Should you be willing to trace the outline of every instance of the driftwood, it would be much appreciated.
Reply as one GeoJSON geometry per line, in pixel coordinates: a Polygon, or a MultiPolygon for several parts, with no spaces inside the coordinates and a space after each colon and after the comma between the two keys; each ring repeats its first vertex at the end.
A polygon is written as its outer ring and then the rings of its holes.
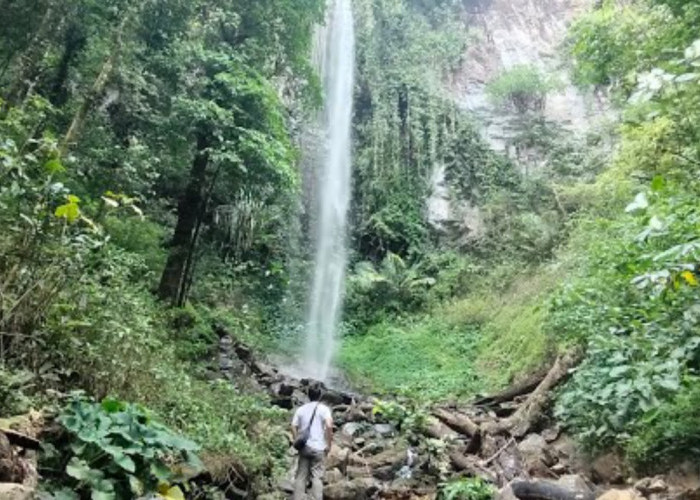
{"type": "Polygon", "coordinates": [[[472,437],[480,433],[480,427],[465,415],[458,413],[439,408],[433,411],[433,415],[452,429],[466,436],[472,437]]]}
{"type": "Polygon", "coordinates": [[[40,441],[36,439],[25,434],[8,429],[0,429],[0,433],[4,434],[11,445],[20,447],[25,449],[38,450],[40,449],[40,441]]]}
{"type": "Polygon", "coordinates": [[[429,437],[442,440],[447,439],[454,439],[458,437],[458,434],[456,432],[436,418],[432,417],[428,417],[424,430],[424,433],[429,437]]]}
{"type": "Polygon", "coordinates": [[[496,423],[489,423],[482,426],[485,432],[494,433],[509,432],[512,436],[521,437],[525,435],[540,416],[550,397],[550,391],[569,375],[569,370],[579,362],[581,355],[574,350],[558,357],[554,364],[542,381],[513,415],[496,423]]]}
{"type": "Polygon", "coordinates": [[[529,393],[536,389],[538,385],[542,382],[546,375],[546,373],[541,373],[529,377],[518,383],[497,394],[483,397],[473,402],[473,405],[478,406],[492,406],[507,402],[512,400],[519,396],[529,393]]]}
{"type": "Polygon", "coordinates": [[[478,459],[472,456],[465,455],[456,450],[449,452],[450,463],[456,471],[466,473],[469,475],[476,477],[481,477],[492,482],[496,482],[497,478],[493,472],[483,467],[478,459]]]}

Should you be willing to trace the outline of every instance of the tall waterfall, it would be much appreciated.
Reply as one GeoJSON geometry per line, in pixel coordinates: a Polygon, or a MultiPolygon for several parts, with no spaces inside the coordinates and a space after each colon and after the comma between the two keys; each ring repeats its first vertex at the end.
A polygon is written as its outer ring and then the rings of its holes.
{"type": "Polygon", "coordinates": [[[323,131],[322,139],[325,143],[321,149],[321,156],[315,179],[318,205],[314,274],[308,310],[304,368],[308,375],[324,381],[328,376],[337,341],[337,332],[342,306],[347,255],[347,214],[350,202],[351,184],[351,129],[354,73],[354,47],[355,41],[351,0],[329,0],[329,10],[326,25],[318,31],[315,52],[315,58],[322,77],[325,103],[321,126],[323,131]]]}

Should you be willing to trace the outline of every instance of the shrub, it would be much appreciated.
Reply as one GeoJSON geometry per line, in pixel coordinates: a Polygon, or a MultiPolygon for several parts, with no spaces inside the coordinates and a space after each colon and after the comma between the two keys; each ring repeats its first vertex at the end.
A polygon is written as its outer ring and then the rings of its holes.
{"type": "MultiPolygon", "coordinates": [[[[154,420],[144,408],[107,398],[100,404],[80,399],[73,399],[62,411],[57,420],[69,435],[68,440],[59,444],[59,454],[52,456],[62,462],[59,470],[65,471],[65,477],[53,478],[71,489],[72,497],[77,499],[82,494],[90,493],[93,499],[111,499],[135,497],[158,491],[168,491],[175,482],[186,483],[187,479],[201,471],[202,465],[195,452],[199,448],[196,444],[175,434],[166,427],[154,420]]],[[[71,497],[67,490],[63,490],[61,498],[71,497]]]]}
{"type": "Polygon", "coordinates": [[[441,500],[490,500],[495,495],[496,491],[494,487],[480,478],[462,478],[442,484],[437,497],[441,500]]]}
{"type": "Polygon", "coordinates": [[[517,112],[524,113],[531,111],[540,111],[544,108],[546,95],[551,90],[555,88],[554,82],[544,77],[537,68],[526,65],[518,65],[504,72],[487,85],[487,92],[494,101],[500,104],[507,104],[514,107],[517,112]]]}
{"type": "Polygon", "coordinates": [[[697,463],[700,459],[700,381],[697,377],[687,377],[681,389],[673,399],[642,417],[633,431],[632,437],[626,446],[627,457],[636,468],[645,473],[664,472],[675,464],[687,460],[697,463]]]}

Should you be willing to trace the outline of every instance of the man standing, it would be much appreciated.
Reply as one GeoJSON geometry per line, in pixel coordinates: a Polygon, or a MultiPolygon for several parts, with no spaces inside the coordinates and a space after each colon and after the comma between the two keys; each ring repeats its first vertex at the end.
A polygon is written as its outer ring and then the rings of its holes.
{"type": "Polygon", "coordinates": [[[308,429],[308,439],[305,446],[299,453],[297,469],[294,484],[294,500],[304,500],[308,481],[310,476],[312,484],[311,493],[313,500],[323,500],[323,485],[324,465],[325,457],[330,453],[333,435],[333,424],[331,411],[327,406],[320,402],[322,392],[319,384],[311,384],[308,389],[308,395],[310,402],[297,409],[292,420],[292,432],[294,441],[308,429]]]}

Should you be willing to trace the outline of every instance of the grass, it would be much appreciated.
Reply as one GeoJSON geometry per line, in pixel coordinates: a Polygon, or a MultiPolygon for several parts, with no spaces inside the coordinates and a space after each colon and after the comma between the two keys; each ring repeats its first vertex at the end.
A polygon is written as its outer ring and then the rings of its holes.
{"type": "Polygon", "coordinates": [[[365,334],[345,338],[341,351],[340,364],[351,380],[365,390],[393,394],[401,393],[423,401],[471,398],[479,392],[495,390],[539,368],[556,348],[543,331],[544,299],[557,282],[557,275],[551,270],[540,268],[534,272],[524,273],[512,278],[512,282],[504,288],[481,286],[478,291],[459,299],[439,305],[428,315],[385,321],[369,328],[365,334]]]}
{"type": "Polygon", "coordinates": [[[407,321],[403,323],[382,323],[374,326],[364,335],[347,338],[344,342],[340,355],[341,366],[352,380],[367,389],[384,394],[405,394],[422,401],[472,395],[480,389],[477,374],[473,371],[475,348],[478,341],[478,330],[471,328],[459,329],[434,317],[425,317],[414,321],[407,321]]]}

